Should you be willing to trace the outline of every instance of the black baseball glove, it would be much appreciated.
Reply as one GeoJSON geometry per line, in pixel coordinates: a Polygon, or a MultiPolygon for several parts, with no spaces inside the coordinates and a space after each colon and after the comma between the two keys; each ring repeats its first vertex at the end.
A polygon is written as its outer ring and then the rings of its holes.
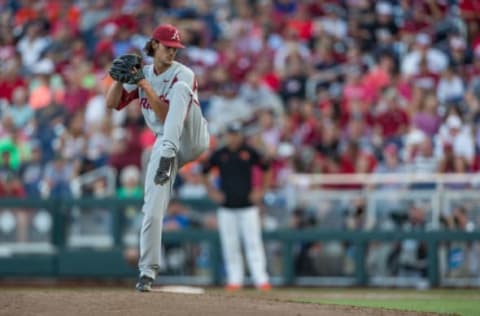
{"type": "Polygon", "coordinates": [[[124,83],[133,84],[137,84],[141,80],[145,78],[142,68],[142,57],[138,55],[132,54],[127,54],[119,57],[113,60],[111,67],[109,71],[110,76],[115,80],[124,83]]]}

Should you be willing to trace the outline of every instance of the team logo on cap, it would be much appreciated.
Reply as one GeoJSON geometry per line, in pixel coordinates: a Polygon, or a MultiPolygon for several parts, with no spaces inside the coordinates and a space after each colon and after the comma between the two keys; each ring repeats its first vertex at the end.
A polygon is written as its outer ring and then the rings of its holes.
{"type": "Polygon", "coordinates": [[[172,36],[171,40],[178,41],[180,41],[180,36],[178,30],[175,30],[172,36]]]}

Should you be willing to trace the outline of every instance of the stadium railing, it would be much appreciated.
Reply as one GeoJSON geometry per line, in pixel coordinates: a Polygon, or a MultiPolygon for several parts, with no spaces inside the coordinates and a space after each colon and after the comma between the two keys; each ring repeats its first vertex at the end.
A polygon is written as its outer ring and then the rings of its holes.
{"type": "MultiPolygon", "coordinates": [[[[475,244],[480,243],[480,230],[446,230],[441,227],[442,214],[454,207],[465,204],[475,212],[480,206],[480,197],[475,190],[480,182],[478,174],[466,175],[433,175],[425,176],[402,174],[391,175],[293,175],[291,184],[295,190],[295,206],[306,205],[315,211],[327,209],[334,215],[330,220],[316,226],[299,229],[285,228],[264,232],[270,269],[274,257],[278,256],[279,273],[273,275],[274,283],[286,285],[339,285],[416,286],[427,284],[431,286],[480,286],[480,274],[463,274],[450,276],[445,272],[453,266],[445,256],[452,243],[475,244]],[[407,243],[413,241],[425,243],[426,251],[424,277],[409,279],[408,275],[378,275],[372,274],[370,253],[378,251],[371,245],[378,243],[407,243]],[[301,274],[298,269],[298,249],[307,244],[319,243],[325,249],[327,244],[338,245],[331,249],[342,249],[342,257],[349,257],[353,268],[333,276],[327,271],[301,274]],[[426,210],[428,224],[423,230],[404,229],[394,226],[383,226],[379,219],[385,218],[379,210],[385,205],[381,200],[390,197],[398,199],[411,199],[413,203],[399,203],[409,207],[419,201],[426,210]],[[343,224],[345,204],[364,197],[367,217],[366,226],[348,230],[343,224]],[[375,186],[387,183],[408,185],[402,189],[380,190],[375,186]],[[433,187],[418,189],[409,187],[413,183],[435,183],[433,187]],[[355,189],[332,189],[332,185],[350,185],[359,184],[355,189]]],[[[135,277],[135,267],[128,264],[125,258],[128,217],[125,210],[133,207],[137,212],[143,201],[137,199],[127,200],[110,199],[36,200],[0,199],[0,278],[27,276],[116,278],[135,277]],[[18,226],[22,221],[27,223],[27,232],[18,230],[18,226]],[[104,211],[99,217],[98,210],[104,211]],[[86,220],[82,216],[89,213],[86,220]]],[[[195,253],[202,253],[206,262],[202,267],[208,272],[200,275],[195,271],[193,276],[165,274],[163,280],[179,283],[221,284],[224,275],[217,231],[208,230],[186,230],[177,232],[164,232],[165,244],[201,244],[207,246],[193,249],[195,253]]],[[[202,200],[183,201],[196,209],[214,210],[215,206],[209,201],[202,200]]],[[[336,263],[327,255],[319,258],[320,263],[336,263]]],[[[478,216],[471,219],[478,225],[478,216]]]]}

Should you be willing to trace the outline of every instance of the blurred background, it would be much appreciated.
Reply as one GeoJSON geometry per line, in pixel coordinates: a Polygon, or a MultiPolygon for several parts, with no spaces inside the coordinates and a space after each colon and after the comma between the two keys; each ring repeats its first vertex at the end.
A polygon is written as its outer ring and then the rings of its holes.
{"type": "MultiPolygon", "coordinates": [[[[179,51],[178,60],[193,68],[199,85],[200,102],[212,132],[212,150],[222,145],[225,126],[234,120],[243,122],[247,140],[273,161],[274,181],[261,206],[269,268],[274,284],[410,286],[480,286],[480,177],[480,0],[345,0],[341,1],[239,0],[123,0],[111,1],[99,0],[0,0],[0,280],[22,277],[68,277],[127,278],[135,276],[144,172],[155,136],[146,126],[137,103],[122,111],[109,111],[105,105],[105,92],[112,80],[106,74],[113,58],[126,53],[145,54],[141,51],[156,24],[171,23],[179,28],[186,48],[179,51]]],[[[216,207],[208,198],[201,179],[202,159],[181,169],[175,187],[175,195],[165,219],[164,261],[160,283],[220,284],[224,276],[217,238],[216,207]]],[[[260,169],[253,180],[260,182],[260,169]]]]}

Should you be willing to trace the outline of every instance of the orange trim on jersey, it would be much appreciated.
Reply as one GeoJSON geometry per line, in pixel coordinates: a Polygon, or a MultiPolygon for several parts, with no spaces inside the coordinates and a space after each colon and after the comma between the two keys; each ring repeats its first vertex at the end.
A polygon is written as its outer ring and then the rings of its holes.
{"type": "Polygon", "coordinates": [[[116,110],[120,110],[124,108],[134,100],[138,98],[139,96],[138,89],[136,89],[130,92],[127,92],[124,88],[122,91],[122,95],[120,99],[119,103],[116,108],[116,110]]]}

